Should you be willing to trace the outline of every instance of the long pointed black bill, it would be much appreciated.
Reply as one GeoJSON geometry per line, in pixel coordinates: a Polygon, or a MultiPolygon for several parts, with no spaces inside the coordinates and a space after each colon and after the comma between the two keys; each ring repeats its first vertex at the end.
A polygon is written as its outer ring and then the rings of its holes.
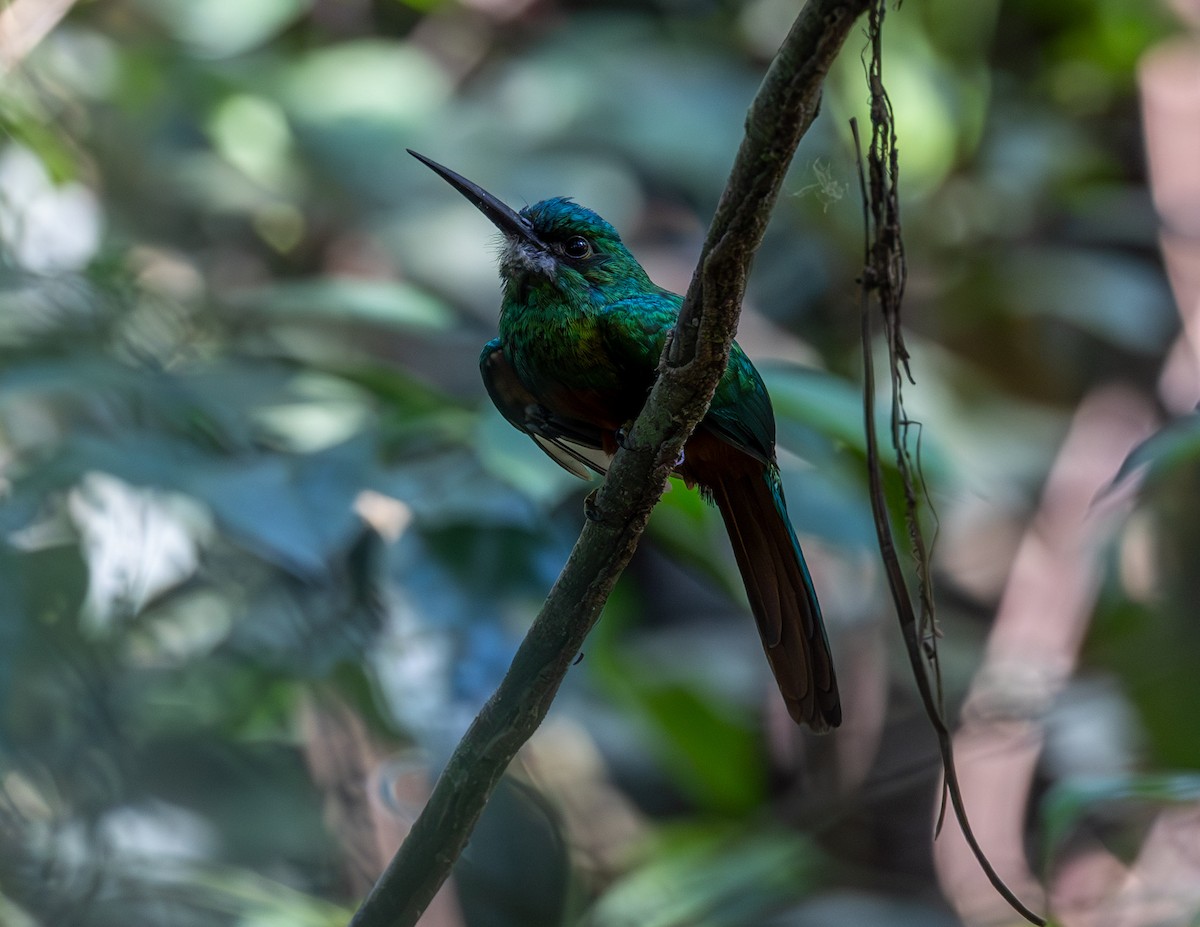
{"type": "Polygon", "coordinates": [[[500,200],[476,184],[454,171],[411,149],[406,149],[408,153],[431,169],[464,196],[506,235],[515,236],[530,242],[540,247],[545,247],[533,231],[529,222],[500,200]]]}

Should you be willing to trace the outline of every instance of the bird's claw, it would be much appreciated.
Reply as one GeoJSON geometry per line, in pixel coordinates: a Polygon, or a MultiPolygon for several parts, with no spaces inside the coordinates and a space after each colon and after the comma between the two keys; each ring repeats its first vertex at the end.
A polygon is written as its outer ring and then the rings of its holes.
{"type": "Polygon", "coordinates": [[[618,447],[622,449],[628,449],[629,445],[630,429],[633,427],[631,422],[618,427],[614,433],[614,439],[618,447]]]}
{"type": "Polygon", "coordinates": [[[595,488],[584,498],[584,509],[585,517],[590,521],[598,523],[602,520],[600,510],[596,500],[599,492],[599,488],[595,488]]]}

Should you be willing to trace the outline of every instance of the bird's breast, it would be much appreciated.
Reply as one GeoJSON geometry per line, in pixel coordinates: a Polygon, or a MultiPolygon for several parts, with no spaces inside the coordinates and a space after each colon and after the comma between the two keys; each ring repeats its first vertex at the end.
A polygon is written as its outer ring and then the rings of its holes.
{"type": "Polygon", "coordinates": [[[507,358],[523,383],[542,405],[559,415],[586,422],[607,429],[617,429],[636,413],[640,404],[630,412],[620,369],[608,354],[599,326],[593,318],[533,317],[521,318],[502,318],[501,338],[507,358]]]}

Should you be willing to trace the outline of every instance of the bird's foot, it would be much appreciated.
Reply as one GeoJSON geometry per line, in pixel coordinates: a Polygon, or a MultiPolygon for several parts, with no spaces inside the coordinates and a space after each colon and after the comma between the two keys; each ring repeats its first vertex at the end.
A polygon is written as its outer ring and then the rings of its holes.
{"type": "Polygon", "coordinates": [[[584,509],[585,517],[590,521],[599,523],[602,519],[600,510],[596,500],[599,492],[599,486],[590,492],[585,498],[584,503],[584,509]]]}

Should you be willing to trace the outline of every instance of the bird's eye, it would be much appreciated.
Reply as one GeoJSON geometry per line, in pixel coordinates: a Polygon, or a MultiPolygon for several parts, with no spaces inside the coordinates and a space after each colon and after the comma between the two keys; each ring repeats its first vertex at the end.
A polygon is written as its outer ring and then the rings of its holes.
{"type": "Polygon", "coordinates": [[[563,245],[563,253],[568,257],[574,259],[582,259],[591,255],[592,251],[592,247],[589,241],[585,238],[581,236],[574,236],[566,240],[563,245]]]}

